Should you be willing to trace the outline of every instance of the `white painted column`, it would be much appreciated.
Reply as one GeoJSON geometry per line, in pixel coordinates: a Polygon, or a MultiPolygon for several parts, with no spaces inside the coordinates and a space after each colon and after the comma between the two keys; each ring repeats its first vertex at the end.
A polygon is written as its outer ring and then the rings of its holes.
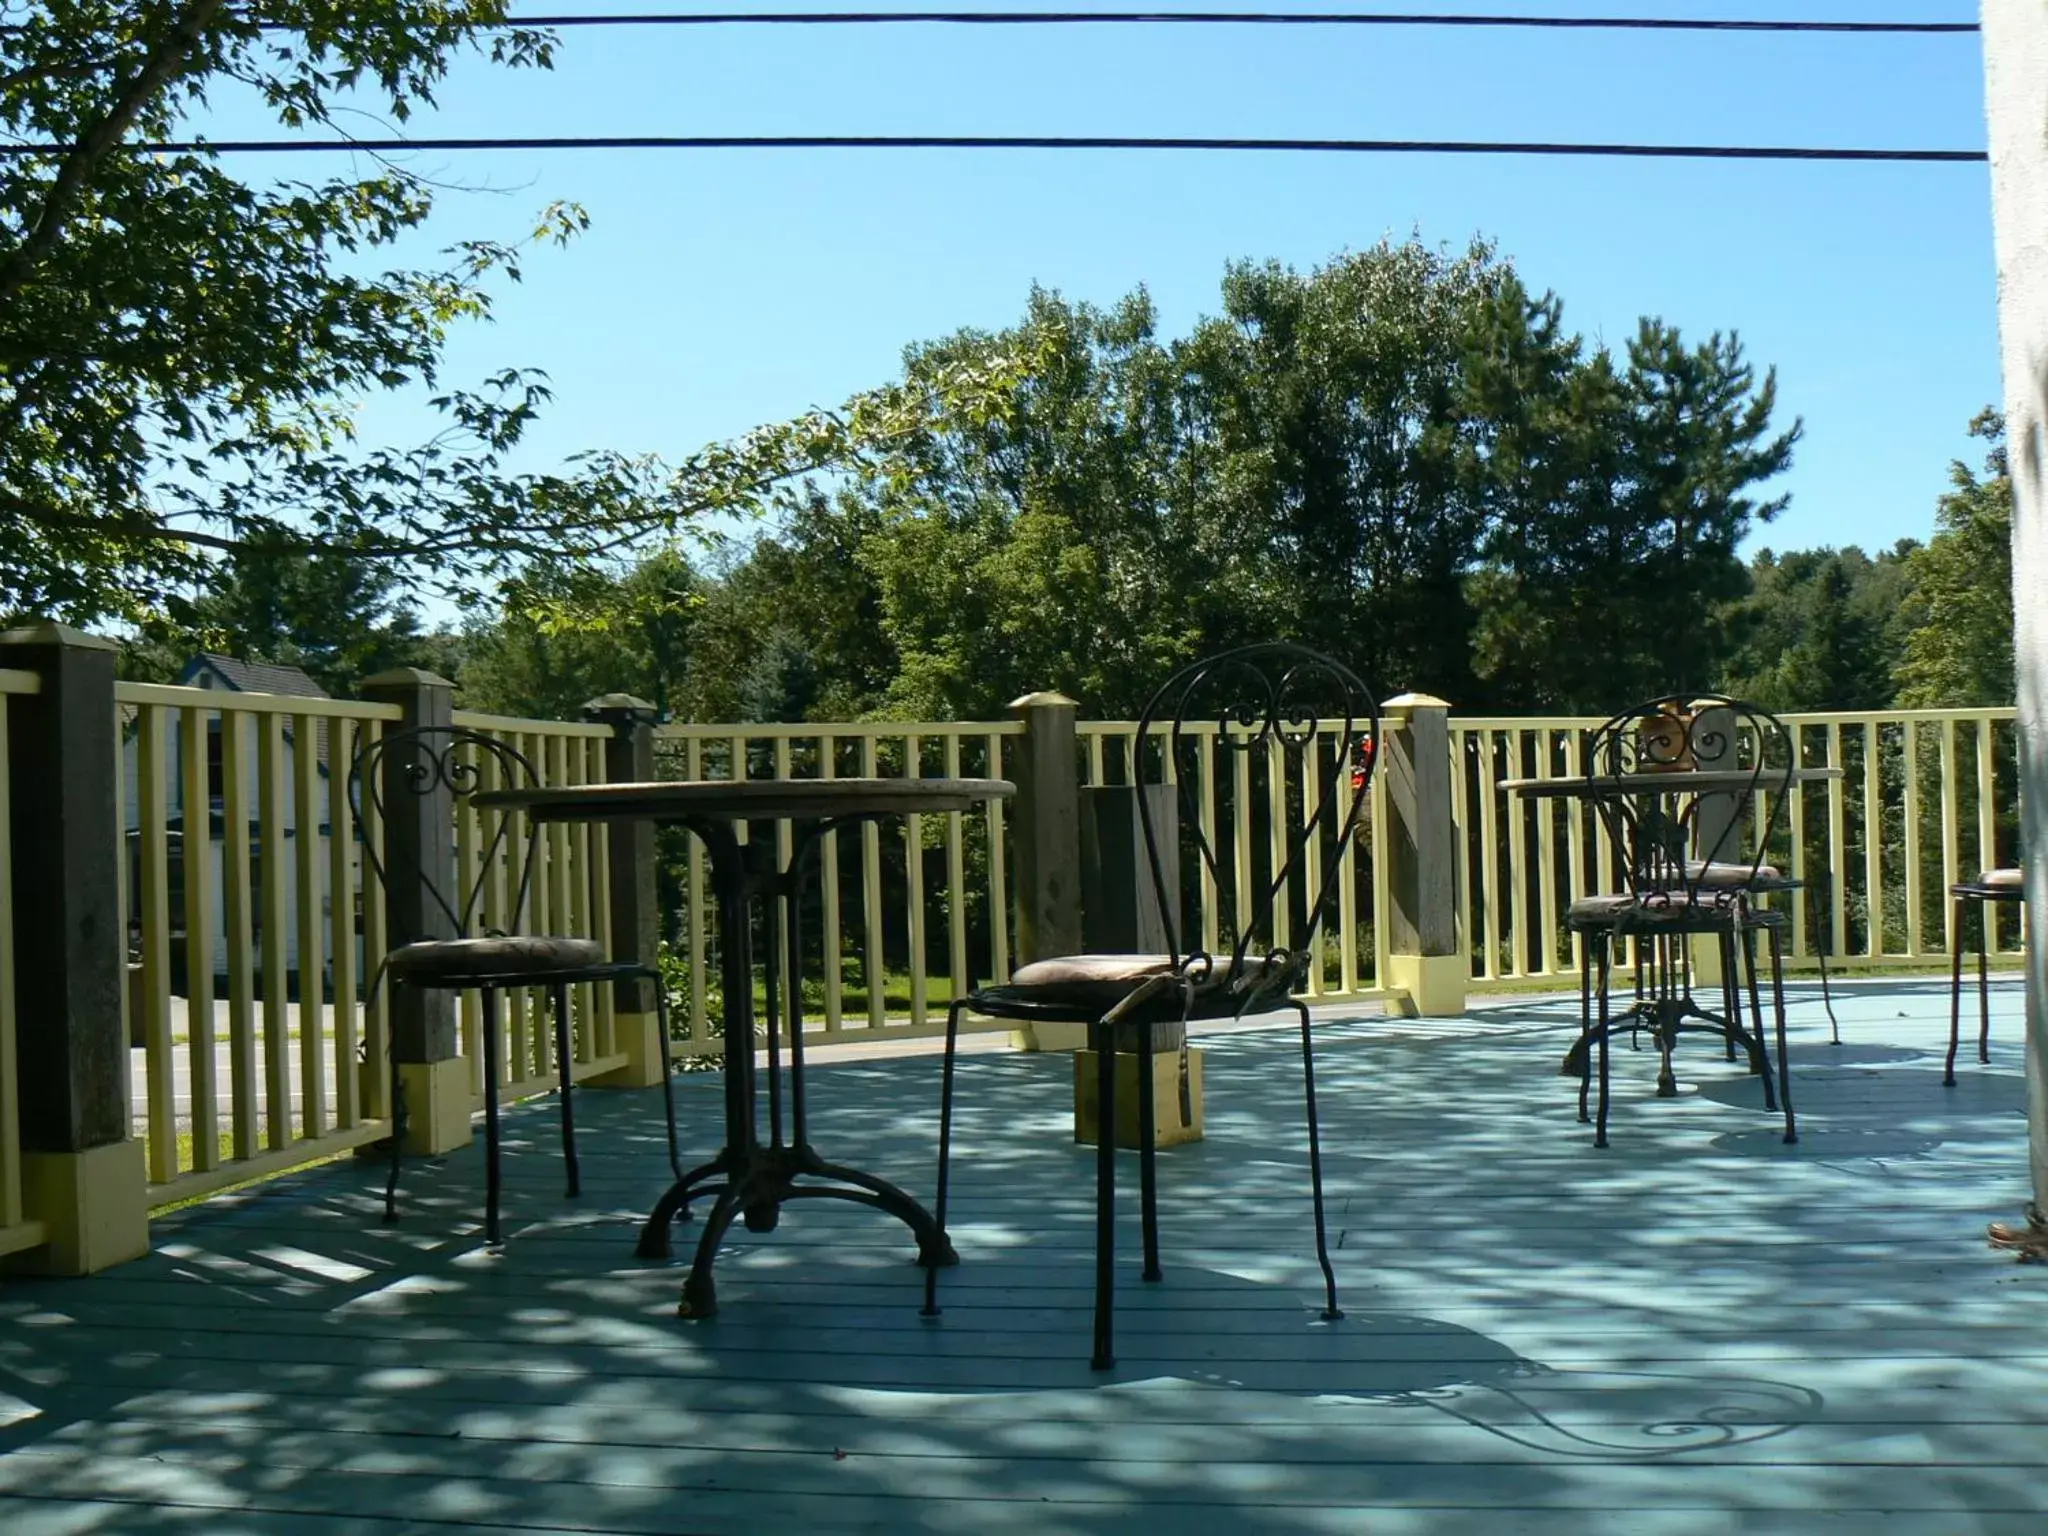
{"type": "Polygon", "coordinates": [[[2027,1068],[2033,1193],[2036,1208],[2048,1212],[2048,478],[2048,267],[2048,0],[1983,0],[1982,21],[2005,408],[2014,488],[2014,589],[2025,862],[2030,943],[2027,958],[2027,1068]]]}

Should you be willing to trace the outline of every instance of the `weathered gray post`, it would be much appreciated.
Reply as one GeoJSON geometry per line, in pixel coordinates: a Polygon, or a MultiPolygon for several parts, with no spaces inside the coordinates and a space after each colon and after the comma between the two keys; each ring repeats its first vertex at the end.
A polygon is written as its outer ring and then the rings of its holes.
{"type": "Polygon", "coordinates": [[[1409,693],[1387,701],[1381,708],[1382,740],[1378,770],[1386,778],[1389,868],[1384,886],[1389,898],[1389,974],[1382,983],[1407,995],[1395,1005],[1408,1015],[1457,1016],[1464,1010],[1471,965],[1459,942],[1457,847],[1447,702],[1425,694],[1409,693]]]}
{"type": "Polygon", "coordinates": [[[2048,11],[2039,0],[1984,0],[1982,24],[2006,423],[2014,497],[2014,601],[2027,918],[2027,1068],[2034,1230],[2027,1242],[2048,1258],[2048,1093],[2048,440],[2048,189],[2048,139],[2042,132],[2043,103],[2048,101],[2048,11]]]}
{"type": "Polygon", "coordinates": [[[1036,692],[1012,702],[1011,709],[1023,719],[1025,728],[1017,761],[1018,793],[1013,807],[1017,916],[1017,964],[1080,951],[1082,939],[1076,701],[1055,692],[1036,692]]]}
{"type": "MultiPolygon", "coordinates": [[[[1077,754],[1077,702],[1057,692],[1043,691],[1017,698],[1010,707],[1025,723],[1016,760],[1017,795],[1013,805],[1013,894],[1017,917],[1016,965],[1082,951],[1079,761],[1077,754]]],[[[1075,1049],[1085,1043],[1085,1026],[1027,1025],[1014,1032],[1015,1041],[1024,1049],[1075,1049]]]]}
{"type": "Polygon", "coordinates": [[[41,691],[13,699],[9,736],[12,801],[12,910],[24,1211],[45,1227],[45,1245],[16,1256],[23,1268],[85,1275],[148,1252],[147,1177],[142,1142],[130,1139],[129,1053],[120,1010],[126,958],[119,869],[122,841],[119,738],[114,692],[116,648],[113,643],[46,621],[0,635],[0,667],[37,673],[41,691]]]}
{"type": "MultiPolygon", "coordinates": [[[[608,838],[610,931],[605,937],[610,961],[654,964],[660,936],[656,866],[656,828],[648,821],[606,823],[603,834],[608,838]]],[[[658,1085],[663,1078],[655,979],[639,975],[613,982],[617,1048],[629,1058],[624,1066],[589,1081],[591,1086],[637,1088],[658,1085]]],[[[655,779],[654,743],[655,705],[626,693],[610,693],[588,701],[581,710],[587,719],[607,725],[613,733],[605,748],[605,781],[644,783],[655,779]]]]}
{"type": "MultiPolygon", "coordinates": [[[[431,879],[447,899],[455,900],[454,807],[448,785],[437,782],[422,790],[401,780],[407,758],[395,753],[384,760],[383,811],[386,935],[390,949],[416,941],[454,937],[454,924],[429,894],[424,880],[431,879]]],[[[467,1144],[471,1138],[472,1099],[467,1066],[460,1056],[454,993],[442,990],[391,986],[387,978],[396,1084],[405,1097],[408,1151],[432,1155],[467,1144]]],[[[397,667],[364,680],[358,689],[365,700],[398,706],[402,715],[394,730],[450,726],[453,712],[453,684],[430,671],[397,667]]]]}
{"type": "Polygon", "coordinates": [[[1161,782],[1142,785],[1092,786],[1081,791],[1081,869],[1083,945],[1090,952],[1164,954],[1168,948],[1168,930],[1140,818],[1139,797],[1144,797],[1159,848],[1162,876],[1168,892],[1178,893],[1178,806],[1173,786],[1161,782]]]}

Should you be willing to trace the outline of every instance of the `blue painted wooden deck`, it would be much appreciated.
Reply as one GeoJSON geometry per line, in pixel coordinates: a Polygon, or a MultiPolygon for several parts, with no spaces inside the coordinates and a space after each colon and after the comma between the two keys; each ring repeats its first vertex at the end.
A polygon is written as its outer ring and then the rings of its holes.
{"type": "MultiPolygon", "coordinates": [[[[9,1536],[474,1533],[1172,1533],[1176,1536],[1793,1533],[2041,1536],[2048,1507],[2048,1275],[1987,1251],[1985,1221],[2017,1213],[2025,1196],[2017,986],[1997,987],[1994,1063],[1939,1086],[1942,984],[1890,981],[1844,987],[1844,1048],[1831,1049],[1810,988],[1797,990],[1795,1058],[1805,1144],[1785,1149],[1753,1081],[1691,1043],[1679,1101],[1651,1099],[1652,1058],[1619,1054],[1615,1148],[1595,1153],[1554,1068],[1573,1027],[1573,1003],[1502,1001],[1459,1021],[1324,1020],[1320,1064],[1346,1321],[1320,1322],[1309,1233],[1297,1055],[1285,1029],[1215,1039],[1208,1062],[1208,1141],[1163,1155],[1167,1280],[1147,1288],[1126,1261],[1118,1371],[1087,1370],[1090,1153],[1070,1143],[1068,1060],[997,1053],[964,1060],[955,1234],[966,1261],[945,1280],[943,1321],[922,1323],[907,1235],[872,1212],[819,1204],[794,1209],[772,1237],[737,1236],[720,1265],[722,1316],[698,1325],[672,1316],[680,1269],[633,1259],[635,1221],[665,1182],[654,1095],[584,1093],[586,1197],[562,1200],[550,1102],[511,1117],[511,1246],[492,1256],[478,1242],[475,1153],[414,1169],[404,1223],[377,1223],[373,1169],[340,1164],[164,1222],[157,1256],[88,1282],[10,1284],[0,1292],[0,1531],[9,1536]]],[[[813,1076],[820,1147],[928,1189],[936,1061],[923,1057],[823,1066],[813,1076]]],[[[696,1077],[681,1092],[693,1143],[714,1134],[714,1082],[696,1077]]]]}

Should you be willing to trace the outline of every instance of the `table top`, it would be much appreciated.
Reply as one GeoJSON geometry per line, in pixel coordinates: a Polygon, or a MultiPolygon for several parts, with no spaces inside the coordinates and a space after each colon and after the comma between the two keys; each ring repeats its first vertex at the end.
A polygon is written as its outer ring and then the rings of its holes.
{"type": "MultiPolygon", "coordinates": [[[[1696,769],[1659,772],[1507,779],[1500,787],[1533,798],[1591,798],[1608,795],[1770,790],[1781,784],[1780,771],[1760,775],[1745,769],[1696,769]]],[[[1795,783],[1824,782],[1843,778],[1843,770],[1838,767],[1795,768],[1791,777],[1795,783]]]]}
{"type": "Polygon", "coordinates": [[[536,821],[814,819],[969,810],[988,801],[1012,798],[1016,786],[1001,779],[927,778],[852,778],[844,779],[668,781],[483,791],[472,798],[478,808],[524,810],[536,821]]]}

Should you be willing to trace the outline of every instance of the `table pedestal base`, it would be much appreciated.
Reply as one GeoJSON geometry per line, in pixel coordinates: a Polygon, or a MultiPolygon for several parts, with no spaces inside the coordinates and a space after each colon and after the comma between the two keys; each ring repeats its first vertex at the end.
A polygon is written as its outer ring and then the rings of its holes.
{"type": "Polygon", "coordinates": [[[865,1205],[895,1217],[909,1227],[917,1243],[916,1263],[928,1268],[957,1265],[959,1257],[928,1211],[900,1188],[879,1177],[826,1162],[808,1145],[754,1147],[736,1156],[730,1146],[671,1186],[652,1210],[640,1236],[636,1254],[643,1259],[664,1259],[671,1255],[670,1226],[690,1219],[690,1202],[701,1195],[712,1199],[677,1311],[683,1317],[700,1320],[715,1315],[717,1308],[713,1267],[719,1246],[736,1216],[749,1231],[766,1232],[777,1228],[782,1203],[797,1199],[837,1199],[865,1205]],[[800,1185],[803,1177],[828,1181],[800,1185]]]}

